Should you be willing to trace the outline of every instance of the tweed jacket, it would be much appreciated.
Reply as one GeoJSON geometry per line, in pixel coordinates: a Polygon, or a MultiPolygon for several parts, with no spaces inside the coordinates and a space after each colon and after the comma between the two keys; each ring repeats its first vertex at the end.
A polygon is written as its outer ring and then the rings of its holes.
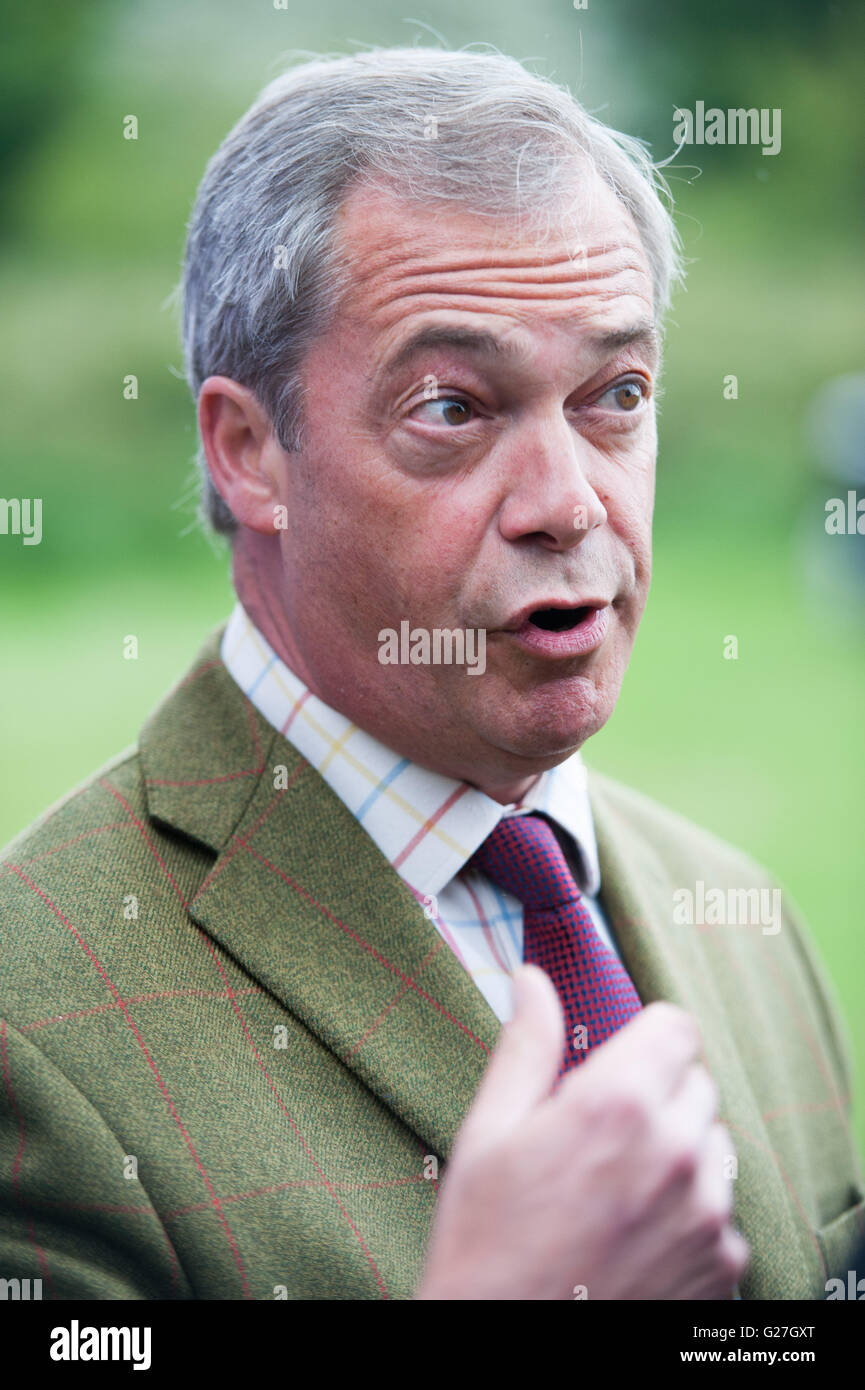
{"type": "MultiPolygon", "coordinates": [[[[416,1287],[449,1153],[496,1042],[500,1022],[397,873],[321,776],[250,704],[221,664],[218,630],[144,727],[138,741],[6,847],[0,869],[0,1277],[40,1282],[43,1299],[406,1299],[416,1287]]],[[[830,988],[794,908],[785,902],[782,929],[769,935],[758,926],[680,925],[674,919],[674,893],[697,883],[741,890],[777,886],[751,859],[633,791],[590,771],[589,784],[602,870],[602,900],[642,1001],[672,1000],[696,1015],[738,1157],[735,1216],[753,1251],[739,1291],[744,1299],[820,1299],[830,1276],[843,1276],[865,1222],[861,1168],[849,1124],[851,1054],[830,988]]]]}

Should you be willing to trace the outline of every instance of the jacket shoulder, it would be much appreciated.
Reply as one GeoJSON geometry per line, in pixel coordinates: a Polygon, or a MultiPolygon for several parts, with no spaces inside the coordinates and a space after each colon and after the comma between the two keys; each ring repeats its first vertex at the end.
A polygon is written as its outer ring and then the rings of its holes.
{"type": "Polygon", "coordinates": [[[594,810],[622,835],[629,832],[649,844],[676,881],[687,881],[695,875],[705,878],[708,874],[742,883],[752,880],[766,885],[773,881],[769,871],[743,850],[668,807],[639,791],[591,769],[588,774],[589,793],[594,810]]]}
{"type": "Polygon", "coordinates": [[[779,893],[784,929],[778,936],[798,980],[803,1000],[814,1010],[823,1036],[831,1050],[842,1093],[849,1096],[855,1081],[852,1044],[838,995],[797,903],[772,872],[747,853],[644,794],[591,769],[587,780],[593,809],[606,834],[620,842],[626,853],[628,844],[648,847],[664,870],[671,885],[685,887],[702,878],[708,887],[740,890],[769,889],[779,893]]]}
{"type": "Polygon", "coordinates": [[[92,972],[93,963],[127,948],[135,925],[151,932],[160,925],[181,915],[214,859],[207,849],[160,826],[148,816],[144,778],[138,751],[125,749],[52,806],[5,847],[0,857],[0,1007],[11,1024],[32,1016],[35,1000],[42,998],[46,1015],[77,1001],[82,959],[92,972]]]}

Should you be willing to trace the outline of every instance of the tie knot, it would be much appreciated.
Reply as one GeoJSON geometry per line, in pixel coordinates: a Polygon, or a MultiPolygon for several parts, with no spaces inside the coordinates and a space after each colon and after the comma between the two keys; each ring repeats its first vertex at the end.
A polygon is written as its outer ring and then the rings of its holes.
{"type": "Polygon", "coordinates": [[[535,814],[503,817],[468,862],[468,867],[479,869],[502,888],[517,897],[526,908],[538,910],[551,909],[579,899],[580,894],[552,828],[535,814]]]}

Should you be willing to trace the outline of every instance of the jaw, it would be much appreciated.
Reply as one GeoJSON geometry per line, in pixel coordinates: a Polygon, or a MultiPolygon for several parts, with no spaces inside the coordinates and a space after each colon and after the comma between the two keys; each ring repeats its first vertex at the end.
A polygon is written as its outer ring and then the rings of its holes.
{"type": "Polygon", "coordinates": [[[607,700],[606,692],[590,677],[585,675],[559,676],[540,685],[535,683],[519,691],[512,684],[499,695],[492,691],[472,713],[472,726],[489,747],[501,755],[506,763],[511,758],[533,761],[538,772],[556,764],[573,754],[607,722],[616,699],[607,700]]]}

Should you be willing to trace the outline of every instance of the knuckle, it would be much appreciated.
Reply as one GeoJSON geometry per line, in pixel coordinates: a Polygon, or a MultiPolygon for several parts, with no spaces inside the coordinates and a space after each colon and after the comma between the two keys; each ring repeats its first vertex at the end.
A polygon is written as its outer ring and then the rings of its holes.
{"type": "Polygon", "coordinates": [[[696,1178],[700,1165],[700,1155],[696,1145],[679,1141],[676,1145],[671,1145],[667,1155],[666,1165],[668,1181],[676,1186],[689,1184],[696,1178]]]}
{"type": "Polygon", "coordinates": [[[630,1136],[644,1127],[647,1117],[647,1108],[645,1100],[638,1090],[622,1085],[613,1090],[595,1095],[589,1098],[586,1116],[588,1123],[599,1126],[610,1132],[630,1136]]]}
{"type": "Polygon", "coordinates": [[[502,1028],[482,1083],[489,1080],[490,1085],[496,1084],[504,1073],[517,1074],[529,1073],[543,1066],[547,1049],[544,1040],[532,1026],[523,1019],[508,1021],[502,1028]]]}
{"type": "Polygon", "coordinates": [[[679,1006],[667,1001],[657,1001],[647,1006],[645,1012],[652,1015],[655,1025],[661,1030],[680,1039],[685,1043],[697,1043],[700,1036],[698,1026],[693,1016],[679,1006]]]}

